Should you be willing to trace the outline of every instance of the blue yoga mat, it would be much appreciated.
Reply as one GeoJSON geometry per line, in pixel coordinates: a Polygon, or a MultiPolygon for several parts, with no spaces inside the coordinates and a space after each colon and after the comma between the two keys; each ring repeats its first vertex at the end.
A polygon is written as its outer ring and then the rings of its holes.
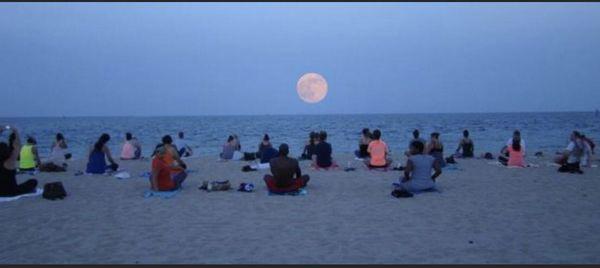
{"type": "Polygon", "coordinates": [[[156,191],[148,190],[144,192],[144,198],[156,197],[160,197],[164,199],[174,198],[173,197],[181,190],[169,191],[156,191]]]}

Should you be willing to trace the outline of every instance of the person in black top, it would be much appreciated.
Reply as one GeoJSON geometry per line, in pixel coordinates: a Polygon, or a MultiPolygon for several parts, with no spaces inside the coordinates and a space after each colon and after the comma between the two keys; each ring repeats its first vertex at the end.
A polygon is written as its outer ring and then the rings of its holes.
{"type": "Polygon", "coordinates": [[[373,139],[372,134],[369,129],[370,128],[363,128],[362,133],[362,135],[359,141],[359,150],[355,150],[355,156],[359,158],[368,158],[370,155],[367,149],[368,149],[369,144],[372,140],[373,139]]]}
{"type": "Polygon", "coordinates": [[[319,141],[315,149],[315,153],[313,156],[313,165],[323,168],[327,168],[333,165],[332,158],[332,146],[326,141],[327,137],[327,133],[324,131],[319,132],[319,141]]]}
{"type": "Polygon", "coordinates": [[[463,133],[463,137],[459,143],[458,147],[456,150],[457,155],[463,158],[472,158],[474,155],[474,146],[473,142],[469,137],[469,131],[464,129],[463,133]],[[458,153],[462,150],[462,154],[458,153]]]}
{"type": "Polygon", "coordinates": [[[299,190],[301,188],[305,187],[310,178],[308,175],[302,175],[298,160],[288,157],[289,152],[289,148],[287,144],[284,143],[279,146],[279,156],[270,160],[270,167],[272,175],[265,175],[264,180],[269,190],[274,193],[285,193],[299,190]]]}
{"type": "MultiPolygon", "coordinates": [[[[9,144],[0,141],[0,196],[15,196],[23,194],[35,192],[38,183],[36,179],[31,179],[21,184],[17,184],[16,178],[17,158],[19,155],[21,148],[20,138],[17,129],[6,125],[6,129],[13,129],[9,139],[9,144]]],[[[3,128],[0,133],[5,129],[3,128]]]]}
{"type": "Polygon", "coordinates": [[[318,133],[317,133],[313,131],[309,133],[309,140],[305,146],[302,154],[300,158],[302,160],[311,160],[312,156],[315,152],[316,145],[318,137],[318,133]]]}

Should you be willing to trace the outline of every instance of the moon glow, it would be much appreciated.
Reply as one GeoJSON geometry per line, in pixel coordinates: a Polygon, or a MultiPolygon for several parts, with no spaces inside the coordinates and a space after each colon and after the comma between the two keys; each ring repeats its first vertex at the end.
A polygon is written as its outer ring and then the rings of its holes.
{"type": "Polygon", "coordinates": [[[324,99],[328,91],[328,86],[327,82],[324,77],[317,73],[307,73],[302,75],[298,81],[296,89],[299,96],[302,100],[308,103],[318,103],[324,99]]]}

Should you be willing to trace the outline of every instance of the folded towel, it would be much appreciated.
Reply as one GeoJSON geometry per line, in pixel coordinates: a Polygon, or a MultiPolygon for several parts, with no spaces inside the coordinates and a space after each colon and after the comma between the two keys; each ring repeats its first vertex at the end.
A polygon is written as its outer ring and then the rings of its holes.
{"type": "Polygon", "coordinates": [[[0,197],[0,202],[7,202],[17,200],[21,198],[22,197],[27,197],[38,196],[43,194],[43,189],[41,188],[36,188],[36,192],[32,193],[24,194],[16,196],[6,197],[0,197]]]}
{"type": "Polygon", "coordinates": [[[160,197],[164,199],[168,199],[173,197],[181,190],[169,191],[158,191],[148,190],[144,192],[144,196],[145,198],[156,197],[160,197]]]}
{"type": "Polygon", "coordinates": [[[124,171],[120,172],[114,175],[117,179],[126,179],[131,178],[131,175],[127,172],[124,171]]]}

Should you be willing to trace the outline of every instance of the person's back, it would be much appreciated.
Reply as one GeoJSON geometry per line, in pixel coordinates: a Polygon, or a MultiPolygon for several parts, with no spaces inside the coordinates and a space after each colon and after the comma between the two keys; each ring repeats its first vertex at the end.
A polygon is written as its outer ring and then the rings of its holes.
{"type": "Polygon", "coordinates": [[[102,174],[106,172],[106,168],[107,166],[105,157],[105,153],[101,150],[97,150],[93,147],[92,150],[89,156],[86,171],[87,173],[98,174],[102,174]]]}
{"type": "Polygon", "coordinates": [[[260,157],[260,163],[267,163],[278,155],[278,151],[271,146],[268,146],[263,149],[263,150],[260,157]]]}
{"type": "Polygon", "coordinates": [[[432,155],[418,154],[415,155],[410,155],[409,159],[412,163],[411,184],[411,188],[419,190],[427,189],[431,188],[435,186],[435,182],[431,179],[433,167],[435,159],[432,155]]]}
{"type": "Polygon", "coordinates": [[[233,157],[235,150],[235,146],[229,143],[223,144],[221,156],[222,159],[231,160],[233,157]]]}
{"type": "Polygon", "coordinates": [[[171,177],[171,169],[169,165],[163,160],[161,156],[155,155],[152,161],[152,173],[156,175],[157,185],[158,191],[169,191],[176,187],[171,177]]]}
{"type": "Polygon", "coordinates": [[[325,141],[320,141],[316,146],[315,154],[316,156],[316,164],[320,167],[328,167],[332,165],[332,158],[331,156],[332,152],[332,148],[330,144],[325,141]]]}
{"type": "Polygon", "coordinates": [[[525,166],[524,156],[522,150],[519,148],[518,150],[512,147],[515,147],[511,145],[507,147],[507,148],[509,155],[509,156],[507,164],[509,166],[526,167],[525,166]]]}
{"type": "Polygon", "coordinates": [[[276,157],[270,160],[270,168],[277,187],[287,187],[291,185],[295,174],[299,172],[300,168],[297,160],[287,157],[276,157]]]}
{"type": "Polygon", "coordinates": [[[132,141],[125,141],[122,148],[121,155],[121,159],[131,159],[135,158],[135,152],[136,148],[135,147],[131,142],[132,141]]]}
{"type": "Polygon", "coordinates": [[[386,155],[387,147],[386,143],[380,140],[374,140],[372,141],[371,141],[368,147],[368,152],[369,150],[371,158],[369,163],[373,166],[384,166],[386,163],[386,155]]]}
{"type": "Polygon", "coordinates": [[[28,170],[33,169],[36,167],[35,156],[33,150],[33,146],[35,145],[30,144],[26,144],[21,148],[20,155],[19,168],[22,170],[28,170]]]}
{"type": "Polygon", "coordinates": [[[474,146],[472,140],[468,138],[464,139],[461,145],[462,149],[462,157],[466,158],[473,157],[474,155],[474,146]]]}

